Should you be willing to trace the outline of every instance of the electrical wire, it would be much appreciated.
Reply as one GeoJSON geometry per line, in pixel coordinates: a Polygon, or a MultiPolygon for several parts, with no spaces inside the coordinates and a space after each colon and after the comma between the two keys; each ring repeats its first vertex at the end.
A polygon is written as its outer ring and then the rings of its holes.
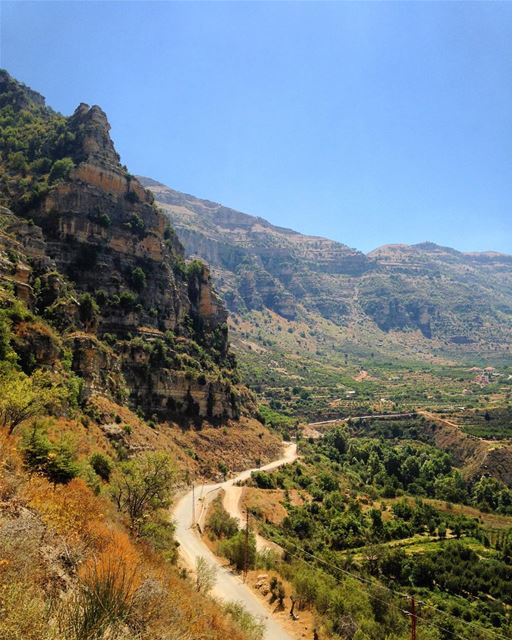
{"type": "MultiPolygon", "coordinates": [[[[311,557],[318,562],[358,581],[363,584],[379,587],[398,597],[410,599],[411,595],[394,590],[387,586],[379,582],[353,573],[336,565],[332,564],[288,540],[287,539],[286,544],[290,544],[301,552],[311,557]]],[[[442,610],[425,602],[421,601],[422,606],[430,609],[439,614],[452,618],[461,624],[478,629],[478,631],[490,634],[495,638],[502,640],[509,640],[507,637],[502,635],[494,630],[479,626],[471,621],[462,620],[456,616],[448,612],[442,610]]],[[[445,632],[450,634],[455,638],[467,639],[456,632],[446,628],[433,621],[423,619],[422,622],[428,625],[432,625],[445,632]]],[[[372,595],[373,599],[399,610],[407,615],[411,615],[410,612],[403,610],[397,605],[372,595]]],[[[304,558],[292,553],[287,548],[286,552],[293,557],[305,562],[304,558]]]]}

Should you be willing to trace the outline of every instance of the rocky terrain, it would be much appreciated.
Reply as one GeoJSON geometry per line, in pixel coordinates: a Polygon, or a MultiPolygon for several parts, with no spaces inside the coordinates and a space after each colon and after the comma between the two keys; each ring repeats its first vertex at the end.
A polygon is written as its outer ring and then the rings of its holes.
{"type": "MultiPolygon", "coordinates": [[[[493,253],[464,253],[430,243],[384,246],[366,255],[337,242],[277,227],[262,219],[235,211],[224,206],[183,194],[147,178],[140,181],[151,190],[175,227],[188,255],[201,257],[211,265],[217,285],[230,309],[239,313],[254,310],[269,310],[288,320],[305,321],[308,326],[315,326],[319,317],[339,327],[357,328],[363,326],[372,334],[373,349],[379,352],[379,344],[391,344],[401,333],[407,343],[412,332],[417,344],[456,360],[482,353],[507,354],[512,332],[512,256],[493,253]]],[[[411,355],[412,350],[406,347],[401,355],[411,355]]]]}
{"type": "Polygon", "coordinates": [[[81,104],[68,119],[46,107],[43,97],[12,79],[5,71],[0,74],[1,137],[0,141],[1,247],[0,272],[3,306],[14,305],[13,295],[44,322],[13,322],[13,330],[18,338],[18,352],[28,372],[41,365],[52,367],[68,353],[73,371],[83,380],[83,395],[102,392],[158,419],[207,418],[213,421],[239,417],[244,408],[252,403],[246,391],[239,385],[236,364],[228,346],[226,309],[212,288],[208,268],[198,261],[186,263],[183,248],[168,220],[153,203],[154,197],[122,165],[110,137],[108,119],[100,107],[81,104]]]}

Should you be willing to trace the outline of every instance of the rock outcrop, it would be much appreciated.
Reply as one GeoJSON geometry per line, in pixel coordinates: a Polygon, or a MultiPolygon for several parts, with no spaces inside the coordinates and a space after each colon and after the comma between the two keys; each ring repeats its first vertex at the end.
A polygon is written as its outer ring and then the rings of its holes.
{"type": "Polygon", "coordinates": [[[464,253],[430,243],[414,245],[392,245],[380,248],[366,255],[337,242],[322,238],[308,236],[275,226],[260,218],[241,213],[215,203],[177,192],[153,180],[141,178],[142,183],[151,190],[175,227],[188,255],[203,258],[211,264],[215,281],[227,304],[234,312],[268,309],[287,319],[308,321],[308,314],[316,314],[340,326],[353,327],[362,322],[371,324],[375,333],[382,332],[382,341],[389,332],[418,332],[423,339],[435,341],[436,349],[449,351],[451,357],[471,352],[491,351],[506,352],[512,338],[512,256],[490,253],[464,253]]]}
{"type": "MultiPolygon", "coordinates": [[[[0,189],[5,208],[0,211],[3,222],[0,238],[0,279],[14,287],[17,296],[30,308],[45,317],[62,335],[67,348],[72,350],[72,369],[84,379],[84,394],[106,393],[119,400],[127,397],[131,405],[158,419],[207,418],[213,421],[239,417],[247,393],[238,387],[237,367],[228,345],[226,309],[212,288],[208,267],[197,261],[186,263],[183,248],[168,220],[154,204],[154,197],[122,165],[109,134],[110,126],[104,112],[98,107],[81,104],[68,119],[47,109],[42,97],[0,72],[0,106],[5,105],[22,150],[14,154],[6,149],[2,152],[0,168],[0,189]]],[[[37,358],[50,366],[55,354],[39,340],[37,358]]],[[[26,328],[19,344],[26,350],[31,343],[26,328]]]]}

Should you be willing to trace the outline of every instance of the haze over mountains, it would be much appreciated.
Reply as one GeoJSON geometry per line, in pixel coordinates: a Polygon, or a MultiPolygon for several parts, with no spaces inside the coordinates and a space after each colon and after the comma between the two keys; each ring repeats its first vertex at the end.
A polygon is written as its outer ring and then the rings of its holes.
{"type": "Polygon", "coordinates": [[[202,258],[212,267],[216,285],[231,311],[238,312],[267,309],[288,320],[311,321],[311,317],[322,318],[340,327],[364,329],[374,335],[374,349],[400,335],[407,341],[427,342],[433,350],[456,359],[491,353],[507,353],[512,333],[512,256],[492,252],[464,253],[428,242],[415,245],[386,245],[366,254],[329,239],[303,235],[294,231],[278,227],[261,218],[245,214],[221,205],[178,192],[148,178],[139,178],[151,190],[175,227],[188,255],[202,258]]]}

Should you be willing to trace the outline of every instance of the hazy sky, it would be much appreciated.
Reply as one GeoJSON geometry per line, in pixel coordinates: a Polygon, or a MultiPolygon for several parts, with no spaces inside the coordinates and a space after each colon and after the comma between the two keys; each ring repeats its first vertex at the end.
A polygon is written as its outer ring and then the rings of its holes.
{"type": "Polygon", "coordinates": [[[0,66],[47,97],[48,104],[68,116],[80,102],[100,105],[107,112],[117,148],[132,173],[148,175],[182,191],[213,200],[303,232],[330,237],[366,251],[385,243],[433,241],[465,250],[512,250],[512,3],[426,2],[422,3],[252,2],[1,2],[0,66]]]}

